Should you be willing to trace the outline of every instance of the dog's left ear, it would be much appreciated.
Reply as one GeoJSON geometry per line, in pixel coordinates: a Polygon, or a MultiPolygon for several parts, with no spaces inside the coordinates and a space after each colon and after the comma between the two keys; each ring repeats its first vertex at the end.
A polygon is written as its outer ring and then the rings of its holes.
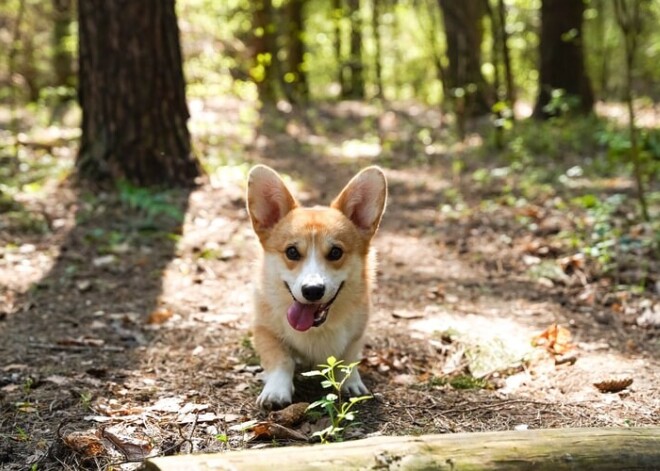
{"type": "Polygon", "coordinates": [[[361,171],[350,181],[330,206],[339,210],[357,226],[363,232],[372,237],[378,228],[385,206],[387,198],[387,182],[383,171],[374,165],[361,171]]]}

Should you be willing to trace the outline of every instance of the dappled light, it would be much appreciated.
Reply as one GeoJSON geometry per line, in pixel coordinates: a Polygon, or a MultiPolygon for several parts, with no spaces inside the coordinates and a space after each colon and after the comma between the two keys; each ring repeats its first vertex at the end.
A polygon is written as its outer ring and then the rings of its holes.
{"type": "MultiPolygon", "coordinates": [[[[603,2],[540,1],[238,0],[171,0],[125,3],[109,0],[43,2],[11,0],[0,5],[0,470],[136,469],[146,461],[178,455],[193,470],[197,453],[248,456],[253,470],[277,447],[334,442],[355,447],[398,436],[402,448],[364,453],[365,467],[384,468],[411,458],[406,437],[473,437],[472,432],[512,432],[538,446],[541,429],[585,429],[597,449],[615,450],[624,469],[655,455],[645,445],[658,437],[660,370],[660,186],[660,66],[660,5],[642,0],[603,2]],[[635,457],[617,452],[624,433],[649,433],[635,457]],[[315,301],[295,290],[302,274],[325,283],[315,301]],[[338,346],[315,365],[297,365],[290,391],[289,362],[309,358],[329,345],[338,346]],[[332,204],[336,211],[297,211],[306,222],[294,224],[293,208],[332,204]],[[259,213],[245,207],[257,172],[259,213]],[[283,320],[284,328],[264,343],[262,330],[283,320]],[[268,322],[265,306],[285,306],[268,322]],[[363,175],[349,192],[337,197],[355,175],[363,175]],[[364,334],[361,353],[347,348],[364,334]],[[271,341],[283,350],[263,348],[271,341]]],[[[459,449],[441,462],[461,464],[487,455],[459,449]]],[[[550,442],[538,455],[542,463],[564,463],[550,442]]],[[[488,435],[484,450],[508,435],[488,435]]],[[[580,448],[573,458],[599,458],[580,448]]]]}

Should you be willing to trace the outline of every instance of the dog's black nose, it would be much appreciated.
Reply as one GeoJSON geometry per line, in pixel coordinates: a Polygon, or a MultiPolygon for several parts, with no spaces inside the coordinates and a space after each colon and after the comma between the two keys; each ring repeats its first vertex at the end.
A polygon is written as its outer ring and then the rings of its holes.
{"type": "Polygon", "coordinates": [[[325,286],[322,284],[312,284],[308,285],[302,285],[302,293],[305,299],[311,302],[319,301],[323,297],[325,290],[325,286]]]}

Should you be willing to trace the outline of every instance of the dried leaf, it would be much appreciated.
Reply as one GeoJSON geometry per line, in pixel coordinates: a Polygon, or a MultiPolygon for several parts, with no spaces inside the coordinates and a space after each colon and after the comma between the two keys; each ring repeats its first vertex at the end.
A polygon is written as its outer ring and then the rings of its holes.
{"type": "Polygon", "coordinates": [[[62,438],[63,443],[69,448],[86,458],[103,456],[107,452],[102,441],[95,433],[87,432],[72,432],[62,438]]]}
{"type": "Polygon", "coordinates": [[[255,424],[252,428],[253,436],[249,439],[265,439],[270,440],[274,439],[289,440],[308,441],[308,437],[300,432],[272,422],[263,421],[255,424]]]}
{"type": "Polygon", "coordinates": [[[159,399],[154,405],[148,408],[153,411],[164,412],[178,412],[182,408],[181,404],[183,401],[183,397],[168,397],[159,399]]]}
{"type": "Polygon", "coordinates": [[[424,313],[416,311],[395,310],[392,314],[393,318],[404,319],[419,319],[424,317],[424,313]]]}
{"type": "Polygon", "coordinates": [[[617,380],[613,379],[607,380],[596,383],[593,384],[600,392],[605,393],[614,393],[619,392],[631,385],[633,382],[633,378],[626,378],[617,380]]]}
{"type": "Polygon", "coordinates": [[[549,353],[557,355],[562,355],[574,348],[574,345],[570,343],[571,339],[571,334],[568,329],[557,324],[553,324],[542,333],[533,338],[532,343],[535,346],[543,346],[549,353]]]}
{"type": "Polygon", "coordinates": [[[159,307],[150,313],[147,320],[147,324],[154,325],[159,325],[164,323],[169,320],[173,316],[173,312],[169,309],[165,307],[159,307]]]}
{"type": "Polygon", "coordinates": [[[568,275],[584,269],[585,265],[586,258],[584,254],[580,253],[565,257],[559,259],[558,262],[564,272],[568,275]]]}
{"type": "Polygon", "coordinates": [[[232,422],[238,421],[243,416],[235,414],[228,413],[219,416],[217,417],[227,423],[232,422]]]}
{"type": "Polygon", "coordinates": [[[105,341],[102,339],[85,336],[80,336],[82,337],[72,338],[69,337],[58,340],[55,344],[62,346],[84,346],[99,347],[104,345],[105,341]]]}
{"type": "Polygon", "coordinates": [[[79,291],[84,292],[88,291],[92,286],[92,282],[89,280],[80,280],[76,282],[76,286],[79,291]]]}
{"type": "Polygon", "coordinates": [[[141,460],[147,457],[153,448],[150,442],[147,440],[120,434],[106,427],[102,432],[103,437],[107,439],[117,448],[123,453],[127,460],[132,461],[141,460]]]}
{"type": "Polygon", "coordinates": [[[50,375],[44,379],[45,382],[49,382],[54,384],[58,386],[63,386],[68,384],[72,381],[70,379],[64,376],[58,375],[50,375]]]}
{"type": "Polygon", "coordinates": [[[268,419],[275,423],[286,426],[294,426],[300,423],[304,419],[309,403],[303,402],[292,404],[291,405],[279,411],[274,411],[269,414],[268,419]]]}
{"type": "Polygon", "coordinates": [[[211,412],[205,413],[198,413],[178,414],[176,421],[178,424],[197,423],[212,422],[216,422],[219,418],[215,413],[211,412]]]}

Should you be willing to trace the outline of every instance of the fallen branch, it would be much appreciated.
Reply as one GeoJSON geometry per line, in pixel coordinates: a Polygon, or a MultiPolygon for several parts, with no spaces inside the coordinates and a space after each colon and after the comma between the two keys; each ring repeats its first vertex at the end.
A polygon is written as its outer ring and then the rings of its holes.
{"type": "Polygon", "coordinates": [[[313,469],[333,470],[381,469],[414,470],[424,469],[445,470],[558,470],[650,470],[657,469],[660,458],[660,427],[647,428],[589,428],[447,434],[415,437],[379,437],[327,445],[287,447],[200,455],[183,455],[151,459],[145,462],[142,469],[146,471],[205,470],[262,470],[285,469],[289,471],[313,469]]]}

